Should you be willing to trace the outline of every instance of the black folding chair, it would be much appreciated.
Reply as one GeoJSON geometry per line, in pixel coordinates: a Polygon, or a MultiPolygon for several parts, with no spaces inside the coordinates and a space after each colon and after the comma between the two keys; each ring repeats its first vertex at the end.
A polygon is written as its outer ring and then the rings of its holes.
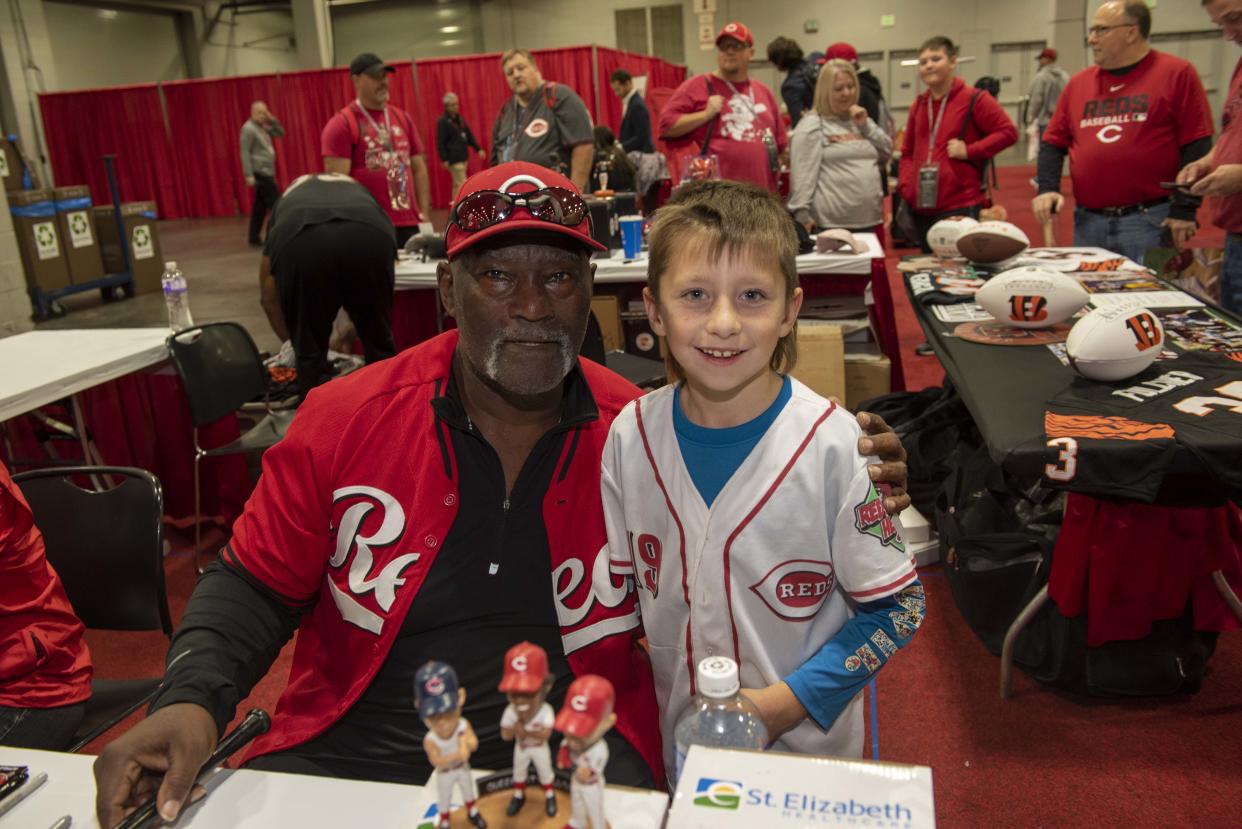
{"type": "Polygon", "coordinates": [[[201,548],[201,463],[204,458],[264,451],[283,437],[294,414],[294,410],[274,411],[267,402],[267,371],[252,338],[242,326],[231,322],[221,322],[186,329],[170,336],[167,341],[172,361],[180,377],[187,396],[193,425],[195,522],[195,558],[199,573],[198,558],[201,548]],[[199,442],[199,428],[237,411],[246,404],[262,399],[263,418],[238,438],[221,446],[205,448],[199,442]]]}
{"type": "MultiPolygon", "coordinates": [[[[87,628],[110,630],[160,630],[170,638],[173,630],[166,594],[163,563],[162,490],[158,478],[144,470],[121,467],[80,466],[36,470],[13,475],[31,507],[36,525],[44,537],[47,559],[58,574],[76,614],[87,628]],[[120,483],[102,491],[80,487],[72,480],[76,476],[97,476],[120,483]]],[[[149,701],[160,688],[162,677],[120,680],[93,680],[84,718],[66,751],[78,751],[149,701]]]]}

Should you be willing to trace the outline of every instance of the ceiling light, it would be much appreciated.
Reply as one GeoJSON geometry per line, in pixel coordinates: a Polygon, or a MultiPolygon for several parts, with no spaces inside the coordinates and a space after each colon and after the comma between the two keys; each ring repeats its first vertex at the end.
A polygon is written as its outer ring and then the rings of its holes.
{"type": "Polygon", "coordinates": [[[102,9],[98,10],[98,17],[107,20],[112,20],[117,18],[119,14],[118,11],[110,9],[102,9]]]}
{"type": "Polygon", "coordinates": [[[454,46],[459,45],[463,43],[463,39],[450,39],[441,41],[441,46],[454,46]]]}
{"type": "Polygon", "coordinates": [[[455,33],[461,31],[461,27],[456,25],[451,25],[449,26],[444,26],[439,29],[440,32],[450,34],[455,33]]]}

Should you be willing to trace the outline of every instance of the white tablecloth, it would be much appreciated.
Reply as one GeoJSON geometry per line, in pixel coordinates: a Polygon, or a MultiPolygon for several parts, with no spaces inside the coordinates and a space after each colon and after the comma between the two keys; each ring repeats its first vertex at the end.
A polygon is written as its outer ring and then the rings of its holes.
{"type": "MultiPolygon", "coordinates": [[[[801,274],[870,274],[872,258],[883,258],[884,253],[875,234],[861,233],[854,236],[868,245],[867,253],[855,255],[810,253],[798,256],[796,260],[797,272],[801,274]]],[[[646,280],[647,263],[645,259],[628,261],[621,259],[591,259],[597,267],[595,279],[596,283],[621,282],[641,282],[646,280]]],[[[437,262],[399,261],[396,267],[396,290],[434,287],[437,262]]]]}
{"type": "Polygon", "coordinates": [[[27,332],[0,340],[0,422],[78,392],[163,361],[168,355],[164,342],[171,332],[166,328],[134,328],[130,329],[70,329],[27,332]]]}
{"type": "MultiPolygon", "coordinates": [[[[364,782],[240,769],[220,771],[208,784],[208,797],[191,807],[175,825],[187,829],[275,829],[279,827],[342,829],[357,827],[414,829],[435,793],[420,786],[364,782]]],[[[32,776],[46,771],[49,781],[0,819],[2,829],[48,829],[59,816],[71,814],[73,829],[99,829],[94,814],[93,756],[0,747],[0,765],[28,765],[32,776]]],[[[668,799],[663,793],[610,788],[605,796],[611,829],[654,829],[659,828],[668,799]]]]}

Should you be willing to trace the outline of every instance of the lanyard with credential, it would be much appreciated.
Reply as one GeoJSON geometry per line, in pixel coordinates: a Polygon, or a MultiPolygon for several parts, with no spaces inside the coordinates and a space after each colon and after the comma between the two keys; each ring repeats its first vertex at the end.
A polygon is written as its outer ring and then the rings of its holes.
{"type": "Polygon", "coordinates": [[[377,123],[372,117],[366,107],[362,105],[359,99],[356,99],[356,104],[380,138],[386,152],[394,149],[392,138],[390,111],[385,105],[384,109],[385,128],[381,129],[377,123]]]}
{"type": "Polygon", "coordinates": [[[937,134],[948,105],[948,95],[946,95],[942,101],[942,105],[933,123],[932,114],[932,109],[934,102],[929,92],[928,99],[928,117],[930,132],[927,159],[927,165],[931,164],[937,134]]]}

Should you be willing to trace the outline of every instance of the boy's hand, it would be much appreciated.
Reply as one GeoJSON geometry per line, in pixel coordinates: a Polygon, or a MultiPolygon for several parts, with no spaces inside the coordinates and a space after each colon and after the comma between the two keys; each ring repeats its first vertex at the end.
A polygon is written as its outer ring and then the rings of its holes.
{"type": "Polygon", "coordinates": [[[908,468],[906,462],[907,454],[899,438],[880,416],[866,412],[859,412],[856,416],[859,424],[867,434],[858,441],[858,450],[862,455],[877,455],[882,463],[869,465],[871,479],[878,483],[888,483],[891,487],[891,495],[884,498],[884,506],[890,515],[896,515],[910,505],[911,501],[907,491],[908,468]]]}
{"type": "Polygon", "coordinates": [[[807,712],[787,684],[781,681],[762,689],[742,689],[741,693],[755,706],[768,731],[769,742],[775,741],[779,736],[802,722],[807,716],[807,712]]]}

